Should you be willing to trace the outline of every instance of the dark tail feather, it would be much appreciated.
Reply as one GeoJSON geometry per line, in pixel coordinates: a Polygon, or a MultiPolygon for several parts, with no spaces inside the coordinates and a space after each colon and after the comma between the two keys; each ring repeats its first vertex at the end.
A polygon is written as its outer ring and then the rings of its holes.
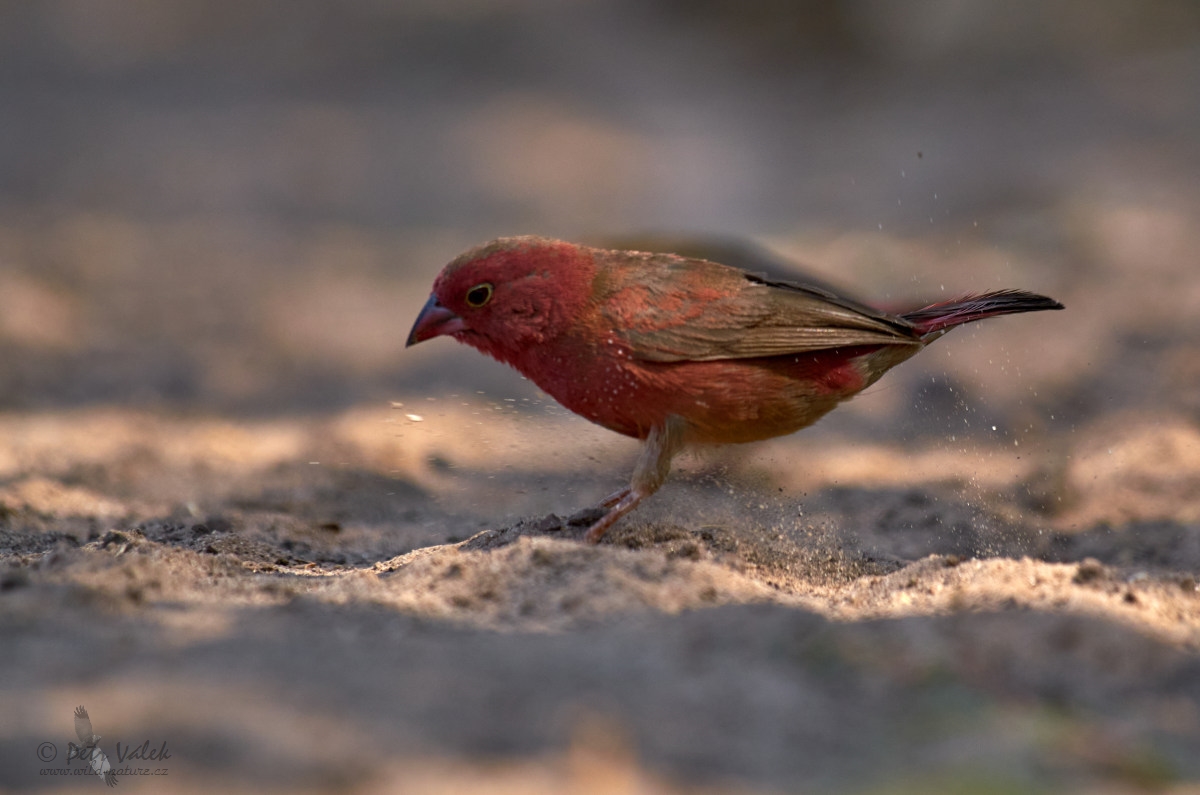
{"type": "Polygon", "coordinates": [[[1036,311],[1064,309],[1062,304],[1050,298],[1021,290],[1003,290],[934,304],[902,315],[904,319],[912,323],[918,333],[922,336],[978,320],[1001,315],[1036,311]]]}

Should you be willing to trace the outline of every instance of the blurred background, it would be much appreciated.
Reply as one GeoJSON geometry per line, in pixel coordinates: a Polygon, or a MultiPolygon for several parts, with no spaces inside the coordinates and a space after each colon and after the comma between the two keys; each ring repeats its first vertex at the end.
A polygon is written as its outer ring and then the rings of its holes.
{"type": "Polygon", "coordinates": [[[668,793],[715,781],[787,792],[1194,792],[1200,750],[1200,254],[1200,4],[1190,0],[343,0],[0,0],[0,682],[0,788],[52,789],[33,753],[46,740],[65,750],[75,707],[87,705],[104,739],[165,738],[172,746],[171,792],[448,791],[447,774],[477,776],[474,792],[564,792],[521,767],[503,790],[493,761],[563,764],[580,792],[633,792],[638,765],[684,783],[637,790],[668,793]],[[978,323],[951,334],[804,434],[680,460],[668,485],[596,548],[540,536],[483,552],[449,546],[485,530],[545,528],[626,482],[637,445],[558,409],[514,372],[446,339],[405,350],[404,341],[440,267],[468,247],[513,233],[602,242],[660,235],[704,240],[719,258],[823,280],[882,307],[909,308],[971,291],[1019,287],[1059,298],[1068,309],[978,323]],[[924,778],[962,769],[972,785],[927,786],[924,778]]]}
{"type": "MultiPolygon", "coordinates": [[[[121,403],[249,414],[334,409],[415,392],[470,388],[533,395],[516,377],[445,341],[405,352],[402,342],[438,268],[464,248],[502,234],[540,234],[584,241],[651,232],[751,240],[868,300],[896,306],[968,290],[1016,286],[1046,292],[1068,303],[1070,316],[1007,323],[1009,349],[1036,347],[1048,333],[1071,339],[1019,364],[1062,408],[1083,417],[1100,401],[1171,403],[1195,413],[1200,362],[1191,347],[1200,323],[1196,222],[1200,199],[1200,6],[1185,0],[821,1],[643,0],[361,0],[346,3],[185,0],[51,0],[0,7],[0,409],[121,403]]],[[[910,377],[927,384],[929,369],[993,395],[998,405],[1039,402],[1005,368],[978,368],[970,340],[910,377]]]]}

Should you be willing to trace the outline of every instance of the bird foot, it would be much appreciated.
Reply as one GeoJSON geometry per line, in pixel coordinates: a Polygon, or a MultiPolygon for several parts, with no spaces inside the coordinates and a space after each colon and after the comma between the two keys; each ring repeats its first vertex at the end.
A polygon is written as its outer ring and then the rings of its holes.
{"type": "Polygon", "coordinates": [[[604,514],[591,525],[584,537],[587,542],[595,544],[599,543],[609,528],[619,519],[631,511],[638,505],[645,495],[632,487],[628,487],[612,494],[601,502],[597,508],[606,509],[604,514]]]}

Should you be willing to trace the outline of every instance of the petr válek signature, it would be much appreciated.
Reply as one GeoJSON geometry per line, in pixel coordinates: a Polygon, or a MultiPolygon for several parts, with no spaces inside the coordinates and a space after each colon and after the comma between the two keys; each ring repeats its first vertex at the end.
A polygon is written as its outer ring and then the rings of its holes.
{"type": "Polygon", "coordinates": [[[124,746],[118,741],[116,745],[116,753],[118,765],[130,760],[139,760],[148,761],[169,759],[171,755],[165,739],[159,748],[150,748],[150,741],[146,740],[141,746],[124,746]]]}

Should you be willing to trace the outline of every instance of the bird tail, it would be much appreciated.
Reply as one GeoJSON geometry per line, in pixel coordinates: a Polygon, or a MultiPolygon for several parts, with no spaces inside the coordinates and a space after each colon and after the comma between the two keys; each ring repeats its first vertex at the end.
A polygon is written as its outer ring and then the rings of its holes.
{"type": "Polygon", "coordinates": [[[1055,300],[1044,296],[1021,290],[1003,290],[976,295],[972,295],[949,301],[936,303],[914,311],[902,314],[902,318],[911,323],[917,332],[922,337],[967,323],[995,316],[1035,311],[1064,309],[1063,305],[1055,300]]]}

